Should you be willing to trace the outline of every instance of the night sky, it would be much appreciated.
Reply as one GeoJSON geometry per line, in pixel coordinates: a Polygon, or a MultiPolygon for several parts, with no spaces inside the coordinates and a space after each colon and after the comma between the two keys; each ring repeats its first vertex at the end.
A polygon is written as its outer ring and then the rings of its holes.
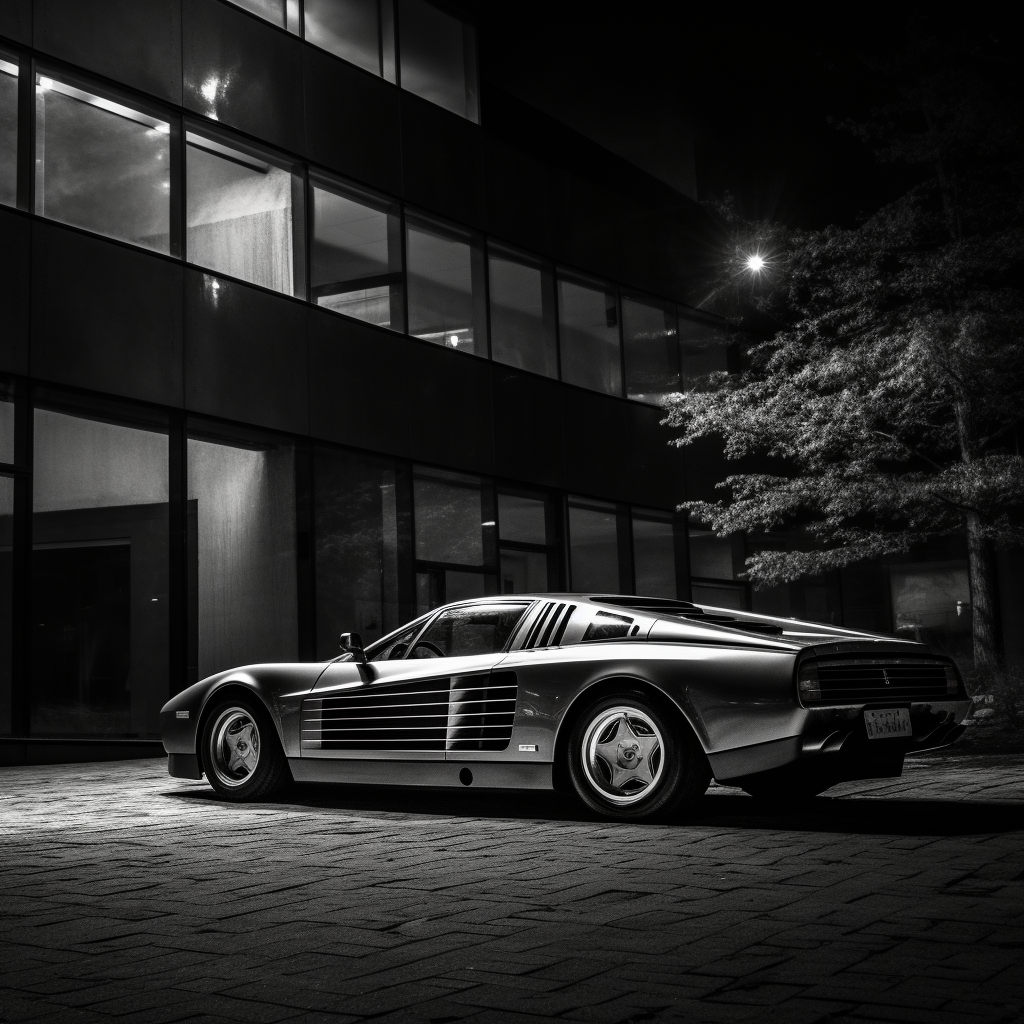
{"type": "Polygon", "coordinates": [[[890,6],[888,19],[880,19],[877,12],[846,8],[841,15],[819,13],[811,24],[802,10],[764,6],[716,4],[697,14],[693,6],[679,3],[592,4],[530,0],[488,0],[478,5],[481,33],[481,64],[484,77],[596,137],[682,189],[693,190],[693,180],[680,137],[693,134],[696,156],[696,190],[701,200],[732,192],[742,214],[753,219],[769,217],[797,226],[849,224],[901,190],[902,176],[878,165],[866,145],[829,125],[828,118],[856,118],[866,113],[877,97],[875,83],[859,57],[883,52],[900,38],[906,16],[890,6]]]}

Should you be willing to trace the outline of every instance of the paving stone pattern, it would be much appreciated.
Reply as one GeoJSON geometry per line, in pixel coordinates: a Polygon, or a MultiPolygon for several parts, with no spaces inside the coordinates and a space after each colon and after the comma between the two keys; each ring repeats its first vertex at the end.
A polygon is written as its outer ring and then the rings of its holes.
{"type": "Polygon", "coordinates": [[[568,798],[546,795],[304,788],[279,804],[234,806],[219,803],[205,784],[168,779],[163,760],[0,769],[0,1020],[68,1022],[274,1021],[519,1022],[550,1020],[613,1022],[682,1019],[698,1022],[775,1021],[1011,1022],[1022,1019],[1024,897],[1024,756],[919,757],[898,780],[844,785],[798,810],[764,811],[739,791],[715,786],[689,821],[659,826],[609,824],[587,817],[568,798]]]}

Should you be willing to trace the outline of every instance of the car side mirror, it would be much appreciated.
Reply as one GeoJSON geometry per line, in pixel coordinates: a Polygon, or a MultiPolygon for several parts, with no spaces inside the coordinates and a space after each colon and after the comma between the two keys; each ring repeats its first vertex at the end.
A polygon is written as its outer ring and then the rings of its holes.
{"type": "Polygon", "coordinates": [[[340,636],[340,642],[341,650],[345,653],[351,653],[354,657],[355,662],[366,665],[367,661],[360,634],[356,633],[342,633],[340,636]]]}

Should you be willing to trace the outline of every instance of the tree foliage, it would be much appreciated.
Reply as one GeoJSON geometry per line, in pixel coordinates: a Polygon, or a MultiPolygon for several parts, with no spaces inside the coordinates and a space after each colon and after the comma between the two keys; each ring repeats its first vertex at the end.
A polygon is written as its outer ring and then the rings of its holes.
{"type": "Polygon", "coordinates": [[[771,585],[871,558],[902,553],[930,538],[963,533],[969,540],[975,611],[976,657],[991,661],[992,594],[989,546],[1024,543],[1024,466],[1017,445],[1024,400],[1024,183],[1019,109],[1010,60],[998,38],[950,39],[916,22],[907,49],[872,71],[888,88],[890,100],[865,123],[844,126],[875,146],[878,157],[917,169],[917,180],[905,193],[852,228],[795,231],[774,223],[749,223],[730,217],[735,247],[711,304],[733,313],[750,301],[776,328],[774,337],[751,344],[746,371],[737,377],[717,374],[669,401],[668,422],[679,429],[678,445],[719,435],[729,459],[770,456],[779,471],[736,473],[723,481],[728,500],[688,503],[690,511],[721,534],[800,528],[811,541],[799,550],[761,552],[747,560],[748,575],[756,584],[771,585]],[[764,257],[765,269],[753,285],[743,263],[752,252],[764,257]]]}

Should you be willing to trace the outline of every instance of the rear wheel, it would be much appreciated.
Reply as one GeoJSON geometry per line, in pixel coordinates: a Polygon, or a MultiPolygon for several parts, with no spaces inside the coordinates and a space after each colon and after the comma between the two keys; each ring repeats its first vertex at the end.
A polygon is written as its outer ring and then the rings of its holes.
{"type": "Polygon", "coordinates": [[[588,807],[612,819],[638,821],[669,817],[703,796],[711,778],[707,759],[685,725],[679,726],[643,693],[625,692],[598,700],[587,708],[576,722],[569,743],[569,774],[577,794],[588,807]]]}
{"type": "Polygon", "coordinates": [[[201,759],[209,782],[220,797],[234,801],[248,801],[269,799],[282,791],[290,780],[290,771],[267,713],[253,702],[243,699],[233,699],[218,704],[207,716],[201,739],[201,759]]]}

